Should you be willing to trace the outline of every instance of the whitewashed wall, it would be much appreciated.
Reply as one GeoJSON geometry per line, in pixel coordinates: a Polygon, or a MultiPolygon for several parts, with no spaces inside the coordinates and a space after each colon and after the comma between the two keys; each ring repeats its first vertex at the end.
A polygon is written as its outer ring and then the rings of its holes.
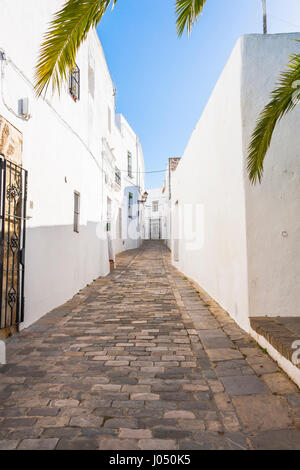
{"type": "Polygon", "coordinates": [[[187,275],[194,279],[216,300],[222,305],[243,328],[249,329],[249,316],[300,315],[299,270],[300,232],[299,205],[300,197],[300,161],[299,157],[300,137],[298,130],[300,119],[300,107],[283,120],[278,128],[266,161],[264,180],[262,186],[250,187],[246,172],[246,160],[248,144],[259,112],[266,103],[280,71],[292,52],[299,52],[299,44],[291,40],[300,34],[272,36],[248,35],[239,40],[192,135],[180,164],[175,172],[174,199],[173,223],[185,228],[185,233],[178,234],[179,261],[174,264],[187,275]],[[192,237],[188,229],[190,224],[194,233],[192,237]],[[180,218],[184,207],[185,219],[180,218]],[[191,217],[191,206],[194,211],[191,217]]]}
{"type": "MultiPolygon", "coordinates": [[[[275,133],[266,161],[263,183],[253,188],[245,177],[247,237],[249,284],[249,306],[250,316],[300,316],[300,219],[299,215],[300,203],[300,136],[299,132],[300,116],[300,105],[281,121],[275,133]]],[[[243,151],[245,156],[257,114],[268,101],[267,96],[274,86],[274,81],[282,69],[282,65],[286,65],[290,54],[300,52],[300,43],[295,41],[294,38],[300,39],[300,33],[295,34],[281,34],[268,36],[262,40],[260,35],[245,37],[243,43],[243,87],[242,91],[243,151]]]]}
{"type": "Polygon", "coordinates": [[[0,113],[23,133],[24,146],[23,153],[23,167],[29,171],[28,190],[28,214],[31,218],[27,225],[25,296],[25,328],[53,308],[63,303],[96,278],[108,274],[109,266],[107,235],[105,230],[107,219],[107,196],[114,200],[115,194],[111,187],[105,182],[104,171],[107,165],[103,144],[104,140],[110,149],[115,149],[118,143],[115,122],[115,107],[114,88],[99,39],[95,31],[91,32],[78,54],[77,61],[81,74],[81,100],[75,104],[65,86],[60,97],[47,94],[47,101],[35,98],[32,86],[34,69],[42,36],[52,15],[64,3],[59,0],[0,0],[0,46],[22,73],[8,64],[5,68],[3,92],[7,104],[17,112],[18,99],[28,97],[32,117],[28,122],[22,121],[9,112],[0,98],[0,113]],[[74,190],[81,193],[80,234],[73,232],[74,190]],[[92,67],[94,71],[95,88],[88,82],[92,67]],[[111,128],[108,122],[108,107],[111,112],[111,128]]]}

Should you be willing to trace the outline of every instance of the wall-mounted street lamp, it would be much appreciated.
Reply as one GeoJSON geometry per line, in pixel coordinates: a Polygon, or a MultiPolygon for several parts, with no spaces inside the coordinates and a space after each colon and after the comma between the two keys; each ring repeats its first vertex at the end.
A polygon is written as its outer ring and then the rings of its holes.
{"type": "Polygon", "coordinates": [[[145,204],[147,201],[148,195],[149,195],[147,191],[142,195],[142,200],[138,200],[138,203],[143,204],[145,204]]]}
{"type": "Polygon", "coordinates": [[[262,0],[263,16],[263,33],[266,34],[267,34],[268,30],[267,23],[267,4],[266,0],[262,0]]]}

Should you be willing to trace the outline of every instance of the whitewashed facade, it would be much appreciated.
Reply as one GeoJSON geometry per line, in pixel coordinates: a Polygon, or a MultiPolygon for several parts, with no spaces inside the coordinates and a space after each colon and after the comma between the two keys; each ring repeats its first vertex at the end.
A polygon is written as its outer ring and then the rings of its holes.
{"type": "MultiPolygon", "coordinates": [[[[62,4],[62,0],[0,0],[0,41],[2,76],[1,80],[0,117],[2,124],[0,140],[8,132],[14,146],[17,140],[12,137],[15,131],[19,137],[20,145],[19,158],[23,167],[28,171],[28,182],[25,279],[25,320],[22,326],[26,327],[52,309],[68,300],[81,289],[98,277],[107,275],[110,270],[110,259],[114,261],[116,253],[140,245],[141,235],[136,229],[134,241],[130,239],[128,211],[127,193],[131,187],[136,201],[144,191],[144,163],[141,143],[122,115],[115,116],[115,88],[110,76],[101,44],[96,31],[92,31],[78,53],[76,62],[80,72],[80,98],[75,103],[66,84],[60,96],[49,93],[45,99],[36,99],[33,88],[33,77],[41,39],[53,14],[62,4]],[[21,119],[19,101],[22,97],[28,99],[29,120],[21,119]],[[76,203],[79,207],[78,234],[74,227],[76,203]],[[131,154],[133,168],[132,177],[128,176],[128,153],[131,154]]],[[[143,218],[142,209],[133,222],[139,229],[143,218]]],[[[1,146],[5,158],[13,158],[13,153],[1,146]]]]}
{"type": "MultiPolygon", "coordinates": [[[[299,53],[298,43],[292,39],[299,39],[300,35],[296,33],[273,35],[247,35],[238,41],[226,66],[193,133],[183,156],[175,173],[173,190],[172,235],[173,261],[176,267],[195,281],[228,312],[243,329],[253,334],[249,321],[251,317],[300,317],[300,271],[299,267],[300,233],[299,203],[300,197],[300,135],[298,131],[300,116],[299,106],[282,120],[276,130],[265,164],[264,178],[261,185],[252,186],[249,182],[246,168],[247,150],[259,113],[268,100],[279,74],[291,53],[299,53]]],[[[278,360],[278,354],[273,357],[278,360]]]]}
{"type": "Polygon", "coordinates": [[[166,207],[166,200],[165,193],[162,187],[148,190],[148,194],[147,201],[145,205],[145,212],[144,235],[144,239],[162,240],[166,240],[168,236],[167,230],[166,207]]]}

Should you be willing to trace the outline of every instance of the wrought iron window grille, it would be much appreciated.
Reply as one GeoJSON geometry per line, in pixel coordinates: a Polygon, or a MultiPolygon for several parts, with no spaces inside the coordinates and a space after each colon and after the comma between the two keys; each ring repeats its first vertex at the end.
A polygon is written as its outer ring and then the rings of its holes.
{"type": "Polygon", "coordinates": [[[80,221],[80,193],[79,193],[76,191],[74,191],[74,232],[79,233],[80,221]]]}
{"type": "Polygon", "coordinates": [[[80,70],[79,68],[76,64],[72,71],[70,71],[69,78],[69,92],[74,101],[76,102],[80,100],[80,70]]]}
{"type": "Polygon", "coordinates": [[[118,186],[121,186],[121,172],[116,166],[115,171],[115,181],[118,186]]]}

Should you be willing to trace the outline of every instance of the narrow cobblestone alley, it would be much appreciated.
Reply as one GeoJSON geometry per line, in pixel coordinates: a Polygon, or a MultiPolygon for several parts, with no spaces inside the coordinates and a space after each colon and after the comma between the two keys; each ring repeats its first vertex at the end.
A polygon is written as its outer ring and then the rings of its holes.
{"type": "Polygon", "coordinates": [[[222,310],[209,307],[189,281],[171,266],[169,252],[161,242],[146,242],[140,250],[124,253],[119,257],[117,269],[107,278],[97,280],[66,304],[45,316],[33,326],[7,341],[8,365],[0,367],[0,449],[87,449],[124,450],[263,449],[300,449],[300,394],[298,389],[267,355],[222,310]]]}

